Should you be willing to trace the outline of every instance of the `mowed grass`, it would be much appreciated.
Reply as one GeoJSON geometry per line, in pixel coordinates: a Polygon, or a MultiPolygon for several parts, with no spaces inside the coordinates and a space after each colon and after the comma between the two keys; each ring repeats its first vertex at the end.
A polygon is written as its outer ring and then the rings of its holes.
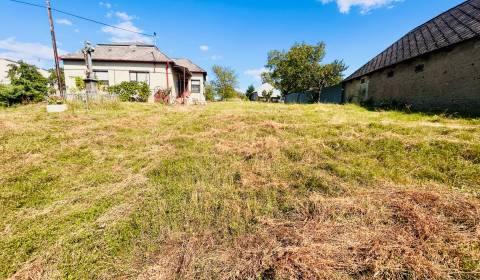
{"type": "Polygon", "coordinates": [[[46,114],[44,105],[32,105],[0,110],[0,278],[33,279],[384,279],[479,279],[480,274],[480,120],[395,112],[372,112],[353,105],[290,105],[232,102],[210,104],[205,107],[172,107],[147,104],[94,105],[89,112],[76,105],[66,113],[46,114]]]}

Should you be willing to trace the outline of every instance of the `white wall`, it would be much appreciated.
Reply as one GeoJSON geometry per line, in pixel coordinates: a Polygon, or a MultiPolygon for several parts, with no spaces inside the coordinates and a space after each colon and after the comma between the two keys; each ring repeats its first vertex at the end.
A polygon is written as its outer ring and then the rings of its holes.
{"type": "MultiPolygon", "coordinates": [[[[7,76],[8,76],[9,65],[12,64],[19,64],[6,59],[0,58],[0,84],[9,84],[10,82],[7,76]]],[[[42,76],[46,78],[50,77],[48,76],[50,75],[48,71],[40,68],[37,68],[37,69],[42,76]]]]}
{"type": "Polygon", "coordinates": [[[12,64],[12,62],[4,59],[0,59],[0,84],[9,84],[10,82],[7,76],[8,74],[9,67],[7,66],[10,64],[12,64]]]}
{"type": "Polygon", "coordinates": [[[204,74],[202,73],[192,73],[192,77],[189,83],[189,91],[192,92],[192,88],[191,90],[192,85],[191,80],[199,80],[200,82],[200,93],[191,93],[190,99],[195,99],[198,101],[205,101],[205,94],[204,96],[205,91],[204,86],[205,88],[205,83],[204,74]]]}

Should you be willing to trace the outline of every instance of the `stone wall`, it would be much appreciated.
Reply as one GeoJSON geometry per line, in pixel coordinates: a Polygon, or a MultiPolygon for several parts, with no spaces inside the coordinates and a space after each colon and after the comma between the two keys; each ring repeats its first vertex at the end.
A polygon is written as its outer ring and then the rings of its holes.
{"type": "Polygon", "coordinates": [[[359,103],[365,102],[375,106],[390,105],[409,105],[413,110],[430,111],[442,111],[463,112],[480,114],[480,39],[468,41],[447,49],[410,60],[399,64],[347,82],[344,84],[345,94],[345,101],[359,103]]]}

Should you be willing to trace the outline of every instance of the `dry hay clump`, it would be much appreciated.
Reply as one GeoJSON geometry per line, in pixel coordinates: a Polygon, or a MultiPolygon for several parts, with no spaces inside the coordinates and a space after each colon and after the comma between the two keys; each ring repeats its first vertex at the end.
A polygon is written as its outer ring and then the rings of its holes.
{"type": "Polygon", "coordinates": [[[263,220],[257,232],[239,237],[227,247],[212,235],[181,242],[180,251],[165,257],[156,266],[165,278],[178,277],[188,279],[291,279],[480,279],[480,205],[477,200],[471,200],[459,195],[433,193],[428,191],[410,190],[395,191],[390,189],[342,198],[313,197],[298,207],[295,216],[288,219],[263,220]]]}
{"type": "Polygon", "coordinates": [[[259,139],[251,143],[240,145],[236,142],[230,141],[219,141],[215,146],[216,150],[221,153],[232,154],[232,153],[241,156],[244,160],[248,161],[254,159],[267,160],[271,160],[275,158],[275,156],[279,154],[280,148],[282,145],[281,141],[275,136],[266,136],[259,139]]]}

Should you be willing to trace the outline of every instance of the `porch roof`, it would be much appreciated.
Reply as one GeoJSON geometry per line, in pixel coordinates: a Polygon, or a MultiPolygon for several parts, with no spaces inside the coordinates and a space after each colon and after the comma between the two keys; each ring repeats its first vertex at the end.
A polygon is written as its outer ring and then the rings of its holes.
{"type": "Polygon", "coordinates": [[[207,71],[206,71],[199,66],[195,64],[191,61],[188,59],[184,58],[180,58],[178,59],[174,59],[175,64],[187,68],[190,72],[195,73],[207,73],[207,71]]]}

